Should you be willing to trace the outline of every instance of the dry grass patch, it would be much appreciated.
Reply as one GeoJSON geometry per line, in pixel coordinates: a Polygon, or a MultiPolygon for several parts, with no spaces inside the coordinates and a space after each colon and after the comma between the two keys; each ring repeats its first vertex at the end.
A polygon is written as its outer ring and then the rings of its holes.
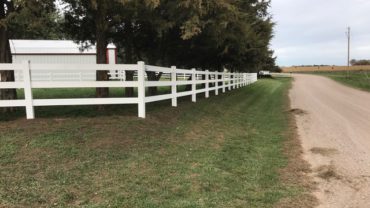
{"type": "Polygon", "coordinates": [[[291,109],[290,112],[295,115],[304,115],[309,114],[307,112],[301,109],[291,109]]]}
{"type": "Polygon", "coordinates": [[[334,165],[332,164],[330,165],[324,165],[319,167],[314,171],[317,172],[317,176],[322,179],[326,180],[330,181],[328,180],[334,179],[339,180],[343,178],[338,174],[336,169],[334,165]]]}
{"type": "Polygon", "coordinates": [[[329,148],[325,148],[315,147],[310,150],[313,154],[317,154],[328,157],[329,156],[330,156],[334,155],[338,153],[338,150],[337,149],[329,148]]]}

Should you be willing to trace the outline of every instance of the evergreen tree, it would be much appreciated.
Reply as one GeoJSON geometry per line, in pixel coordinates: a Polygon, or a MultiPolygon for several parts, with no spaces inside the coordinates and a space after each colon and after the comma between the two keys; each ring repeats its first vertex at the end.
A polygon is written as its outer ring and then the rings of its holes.
{"type": "MultiPolygon", "coordinates": [[[[12,56],[9,43],[9,39],[23,39],[60,38],[62,33],[60,31],[58,25],[58,17],[53,0],[46,0],[42,1],[34,0],[0,0],[0,63],[12,63],[12,56]]],[[[0,100],[17,99],[17,94],[15,89],[0,89],[0,100]]],[[[4,82],[14,81],[14,71],[0,71],[1,77],[1,81],[4,82]]],[[[4,111],[13,110],[14,109],[9,108],[4,111]]]]}

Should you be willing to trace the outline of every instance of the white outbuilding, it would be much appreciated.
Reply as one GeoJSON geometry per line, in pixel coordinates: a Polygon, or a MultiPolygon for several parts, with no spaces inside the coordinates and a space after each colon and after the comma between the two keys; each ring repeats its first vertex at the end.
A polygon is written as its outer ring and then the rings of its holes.
{"type": "MultiPolygon", "coordinates": [[[[35,64],[96,64],[96,48],[94,44],[86,47],[71,40],[9,40],[10,44],[13,61],[13,63],[21,63],[25,61],[29,61],[35,64]]],[[[33,74],[32,79],[35,80],[45,80],[49,81],[53,80],[57,81],[72,80],[95,80],[96,78],[95,72],[84,72],[77,70],[70,73],[59,71],[48,71],[48,73],[38,74],[33,74]]],[[[113,64],[117,63],[117,49],[112,43],[107,48],[107,64],[113,64]]],[[[21,79],[23,78],[16,73],[16,79],[21,79]]]]}
{"type": "MultiPolygon", "coordinates": [[[[63,64],[87,64],[96,63],[96,49],[95,45],[91,45],[88,47],[83,47],[83,45],[75,42],[71,40],[10,40],[11,51],[13,59],[13,63],[20,63],[25,60],[29,60],[33,63],[63,64]]],[[[116,48],[112,43],[107,48],[107,57],[110,62],[116,62],[116,48]]]]}

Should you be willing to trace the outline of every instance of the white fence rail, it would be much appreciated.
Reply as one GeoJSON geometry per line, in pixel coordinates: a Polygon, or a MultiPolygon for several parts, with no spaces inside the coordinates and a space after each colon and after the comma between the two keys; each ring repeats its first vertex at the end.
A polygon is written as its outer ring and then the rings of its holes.
{"type": "Polygon", "coordinates": [[[137,64],[130,65],[116,64],[80,64],[32,64],[28,62],[24,62],[21,64],[0,64],[0,71],[9,70],[13,70],[17,75],[23,78],[12,82],[0,82],[0,89],[24,89],[25,100],[0,100],[0,107],[26,107],[27,119],[35,119],[34,106],[59,106],[82,105],[98,105],[121,104],[138,104],[138,116],[145,119],[146,113],[146,103],[148,103],[165,100],[172,100],[172,106],[177,107],[177,98],[187,96],[191,96],[192,102],[196,102],[196,95],[204,92],[207,99],[212,90],[217,96],[221,89],[223,93],[230,90],[246,86],[257,81],[257,73],[237,73],[217,72],[177,69],[174,67],[168,68],[145,65],[144,61],[137,64]],[[57,99],[33,99],[32,89],[71,88],[95,88],[97,87],[117,88],[130,87],[137,88],[138,96],[133,98],[101,98],[57,99]],[[96,74],[96,71],[110,71],[113,78],[111,81],[94,81],[84,80],[80,78],[82,73],[86,72],[91,73],[92,69],[96,74]],[[146,87],[160,87],[167,86],[171,87],[171,94],[151,96],[146,96],[146,87]],[[67,81],[63,81],[47,79],[43,80],[32,78],[36,75],[38,77],[47,76],[53,70],[64,75],[69,73],[70,79],[67,81]],[[163,73],[164,78],[159,81],[148,81],[145,71],[150,71],[158,73],[163,73]],[[135,81],[125,81],[125,71],[135,71],[135,81]],[[191,85],[191,91],[177,92],[177,86],[183,86],[186,85],[191,85]],[[197,89],[198,84],[205,84],[205,89],[197,89]],[[74,73],[75,69],[78,69],[79,73],[74,73]]]}

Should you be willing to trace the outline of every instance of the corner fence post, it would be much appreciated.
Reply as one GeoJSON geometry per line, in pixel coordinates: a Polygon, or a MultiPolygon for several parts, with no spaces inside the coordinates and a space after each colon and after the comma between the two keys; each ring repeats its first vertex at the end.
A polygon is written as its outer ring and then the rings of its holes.
{"type": "Polygon", "coordinates": [[[31,71],[30,65],[30,61],[24,61],[22,62],[23,66],[23,70],[24,86],[25,99],[26,107],[26,115],[27,119],[34,119],[35,117],[33,102],[32,87],[32,81],[31,74],[30,69],[31,71]]]}
{"type": "Polygon", "coordinates": [[[146,109],[145,92],[146,88],[145,83],[145,63],[143,62],[138,62],[138,117],[143,118],[147,117],[146,116],[146,109]]]}
{"type": "Polygon", "coordinates": [[[196,71],[193,67],[192,72],[192,76],[191,74],[192,78],[192,102],[196,102],[197,98],[196,100],[197,96],[197,76],[196,71]]]}
{"type": "Polygon", "coordinates": [[[206,76],[204,77],[206,77],[205,82],[206,80],[206,88],[205,97],[208,98],[209,98],[209,70],[204,71],[206,72],[206,76]]]}
{"type": "Polygon", "coordinates": [[[171,69],[171,85],[172,101],[172,105],[173,107],[177,107],[177,77],[176,66],[172,66],[171,69]]]}

